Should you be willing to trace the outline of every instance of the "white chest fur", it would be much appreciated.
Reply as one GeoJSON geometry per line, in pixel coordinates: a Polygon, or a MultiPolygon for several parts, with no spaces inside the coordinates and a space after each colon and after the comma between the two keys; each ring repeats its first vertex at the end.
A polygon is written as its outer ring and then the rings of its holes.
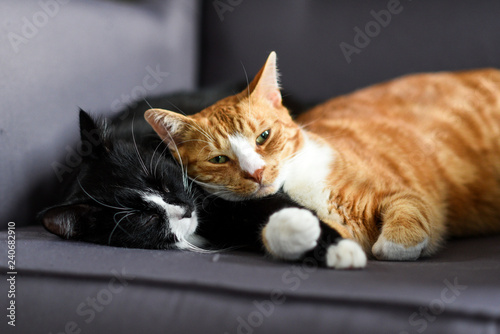
{"type": "Polygon", "coordinates": [[[305,143],[301,151],[292,158],[285,162],[279,177],[283,183],[283,188],[285,192],[302,205],[315,211],[319,217],[326,217],[340,223],[343,219],[335,212],[330,212],[329,208],[334,203],[330,203],[330,188],[328,182],[328,178],[332,171],[332,166],[335,160],[336,153],[327,145],[313,140],[304,132],[305,143]]]}

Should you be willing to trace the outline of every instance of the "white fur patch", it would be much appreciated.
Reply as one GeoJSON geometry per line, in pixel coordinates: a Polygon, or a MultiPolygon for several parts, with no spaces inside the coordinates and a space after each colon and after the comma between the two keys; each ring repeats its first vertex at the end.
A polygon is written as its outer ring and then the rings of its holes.
{"type": "Polygon", "coordinates": [[[237,157],[240,165],[241,169],[253,175],[257,171],[265,166],[265,162],[259,154],[255,152],[255,146],[250,144],[247,138],[240,135],[232,135],[228,137],[232,150],[237,157]]]}
{"type": "Polygon", "coordinates": [[[207,240],[200,236],[195,234],[191,234],[186,237],[187,238],[181,239],[175,244],[178,249],[185,250],[189,250],[197,252],[201,252],[200,251],[204,252],[206,251],[202,248],[208,244],[209,244],[207,240]]]}
{"type": "Polygon", "coordinates": [[[166,203],[161,196],[155,194],[151,194],[143,194],[142,196],[144,200],[155,204],[163,210],[166,214],[169,220],[169,223],[166,227],[165,233],[168,234],[169,232],[174,234],[178,239],[184,239],[194,233],[197,227],[198,223],[197,217],[195,212],[192,213],[190,218],[183,218],[186,212],[185,208],[179,206],[166,203]]]}
{"type": "Polygon", "coordinates": [[[380,260],[399,261],[412,261],[417,260],[420,256],[423,250],[428,244],[428,237],[423,241],[415,246],[406,248],[402,245],[388,240],[382,235],[380,235],[377,241],[372,248],[372,252],[375,257],[380,260]]]}
{"type": "Polygon", "coordinates": [[[359,244],[352,240],[348,239],[342,239],[338,244],[329,246],[327,250],[326,259],[327,266],[333,268],[339,269],[358,268],[362,268],[366,266],[367,262],[367,258],[365,253],[359,244]]]}
{"type": "Polygon", "coordinates": [[[328,208],[330,204],[330,199],[327,180],[332,171],[332,165],[335,159],[335,152],[328,145],[319,143],[308,138],[307,134],[304,132],[305,144],[299,153],[289,160],[282,166],[280,174],[274,184],[277,189],[282,185],[285,192],[302,205],[316,212],[321,217],[328,217],[333,220],[341,223],[343,219],[335,212],[329,213],[328,208]]]}
{"type": "Polygon", "coordinates": [[[271,254],[278,258],[288,260],[296,260],[303,256],[308,251],[315,247],[321,232],[319,221],[310,211],[304,209],[294,208],[286,208],[274,213],[269,219],[269,221],[264,230],[264,238],[266,239],[267,245],[271,254]]]}
{"type": "Polygon", "coordinates": [[[198,224],[196,213],[193,212],[190,218],[174,219],[170,219],[170,228],[173,233],[180,239],[184,239],[192,235],[195,231],[198,224]]]}

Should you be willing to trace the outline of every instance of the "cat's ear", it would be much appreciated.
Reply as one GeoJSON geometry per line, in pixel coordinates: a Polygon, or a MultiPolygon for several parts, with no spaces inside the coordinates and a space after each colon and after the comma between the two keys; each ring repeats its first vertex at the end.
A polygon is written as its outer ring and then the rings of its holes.
{"type": "Polygon", "coordinates": [[[150,109],[145,112],[144,116],[147,122],[152,126],[154,130],[167,145],[172,148],[179,144],[181,135],[185,128],[193,122],[191,119],[181,114],[172,111],[161,109],[150,109]]]}
{"type": "Polygon", "coordinates": [[[62,204],[64,205],[55,206],[42,211],[38,216],[39,221],[41,221],[42,225],[50,232],[59,236],[65,239],[74,239],[79,237],[82,231],[82,227],[87,219],[89,219],[89,213],[95,209],[91,206],[86,204],[62,204]]]}
{"type": "Polygon", "coordinates": [[[273,107],[277,108],[282,105],[282,98],[280,90],[279,81],[279,74],[277,68],[277,59],[276,54],[273,50],[270,54],[265,64],[258,73],[250,84],[248,88],[250,92],[251,96],[264,99],[270,102],[273,107]]]}
{"type": "Polygon", "coordinates": [[[103,153],[110,150],[109,145],[106,145],[105,137],[106,128],[106,124],[100,121],[93,119],[88,113],[81,109],[80,108],[79,117],[80,129],[80,133],[82,145],[90,145],[92,149],[90,156],[93,157],[99,157],[103,153]]]}

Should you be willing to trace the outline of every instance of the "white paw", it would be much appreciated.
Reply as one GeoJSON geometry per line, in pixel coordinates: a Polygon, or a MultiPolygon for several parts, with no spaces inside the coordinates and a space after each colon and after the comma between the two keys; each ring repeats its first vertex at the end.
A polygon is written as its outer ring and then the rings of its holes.
{"type": "Polygon", "coordinates": [[[274,213],[269,219],[269,223],[264,227],[263,235],[267,244],[269,252],[276,257],[287,260],[296,260],[302,257],[308,251],[314,248],[321,233],[320,225],[318,218],[309,211],[304,209],[294,208],[286,208],[274,213]]]}
{"type": "Polygon", "coordinates": [[[328,267],[339,269],[356,268],[362,268],[366,266],[367,262],[367,258],[365,253],[361,247],[358,243],[352,240],[348,239],[343,239],[337,243],[339,244],[329,246],[327,250],[326,259],[327,268],[328,267]]]}
{"type": "Polygon", "coordinates": [[[376,243],[373,245],[372,250],[373,255],[379,260],[400,261],[412,261],[417,260],[420,256],[423,250],[428,244],[428,237],[423,241],[415,246],[407,248],[400,244],[387,240],[384,236],[380,235],[376,243]]]}

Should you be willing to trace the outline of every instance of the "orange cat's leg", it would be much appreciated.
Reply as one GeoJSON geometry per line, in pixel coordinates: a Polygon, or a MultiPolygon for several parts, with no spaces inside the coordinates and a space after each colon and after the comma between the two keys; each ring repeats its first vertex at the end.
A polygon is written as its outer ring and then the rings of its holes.
{"type": "Polygon", "coordinates": [[[399,193],[384,199],[381,204],[382,226],[381,234],[372,248],[372,252],[375,257],[380,260],[415,260],[422,256],[430,255],[437,250],[444,234],[444,215],[439,206],[422,196],[409,193],[399,193]]]}

